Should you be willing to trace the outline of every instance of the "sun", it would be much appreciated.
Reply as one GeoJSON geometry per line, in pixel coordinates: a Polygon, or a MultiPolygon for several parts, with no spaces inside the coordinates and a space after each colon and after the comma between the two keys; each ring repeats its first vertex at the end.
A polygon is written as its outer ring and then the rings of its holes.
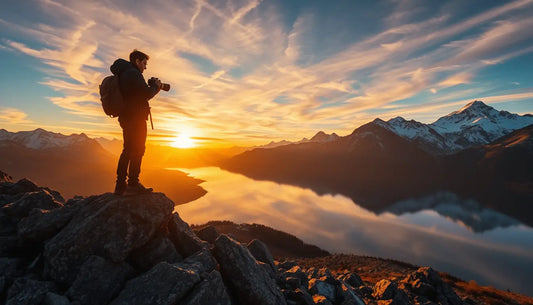
{"type": "Polygon", "coordinates": [[[172,147],[181,148],[192,148],[196,146],[195,140],[190,137],[190,136],[183,134],[182,134],[173,139],[173,140],[171,144],[172,147]]]}

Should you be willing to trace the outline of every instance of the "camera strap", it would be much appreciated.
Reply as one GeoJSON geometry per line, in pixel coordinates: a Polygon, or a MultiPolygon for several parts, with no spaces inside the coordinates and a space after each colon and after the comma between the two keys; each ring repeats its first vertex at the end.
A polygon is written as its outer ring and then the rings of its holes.
{"type": "Polygon", "coordinates": [[[154,128],[152,118],[151,111],[149,108],[149,115],[152,131],[154,128]]]}

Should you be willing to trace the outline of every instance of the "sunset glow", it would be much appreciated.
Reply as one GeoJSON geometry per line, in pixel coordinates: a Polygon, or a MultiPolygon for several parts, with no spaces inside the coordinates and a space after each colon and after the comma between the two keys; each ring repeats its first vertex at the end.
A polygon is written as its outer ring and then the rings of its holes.
{"type": "Polygon", "coordinates": [[[196,146],[195,141],[186,135],[180,135],[176,137],[171,144],[172,147],[181,148],[192,148],[196,146]]]}
{"type": "MultiPolygon", "coordinates": [[[[0,5],[0,54],[4,63],[0,85],[0,122],[3,128],[13,131],[41,128],[66,134],[83,132],[91,136],[122,137],[117,121],[105,116],[99,100],[98,86],[104,77],[110,74],[109,67],[117,58],[126,58],[135,47],[150,55],[144,78],[155,76],[172,85],[170,92],[162,92],[150,101],[155,129],[149,131],[149,142],[155,135],[170,138],[180,133],[177,123],[202,131],[202,135],[210,139],[197,145],[265,144],[271,141],[296,140],[314,135],[318,130],[346,136],[357,127],[378,117],[387,120],[397,116],[429,123],[473,100],[481,100],[495,108],[521,114],[533,113],[533,0],[502,1],[338,1],[182,0],[175,3],[157,0],[131,5],[57,0],[3,1],[0,5]]],[[[193,145],[185,136],[172,145],[193,145]]]]}

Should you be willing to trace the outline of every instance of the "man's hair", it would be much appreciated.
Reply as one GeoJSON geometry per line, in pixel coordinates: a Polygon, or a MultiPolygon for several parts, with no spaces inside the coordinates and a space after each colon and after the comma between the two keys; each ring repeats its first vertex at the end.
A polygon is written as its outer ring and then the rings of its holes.
{"type": "Polygon", "coordinates": [[[135,49],[130,53],[129,58],[131,63],[135,63],[137,58],[138,59],[141,61],[145,59],[149,60],[149,56],[146,54],[142,52],[137,50],[138,49],[135,49]]]}

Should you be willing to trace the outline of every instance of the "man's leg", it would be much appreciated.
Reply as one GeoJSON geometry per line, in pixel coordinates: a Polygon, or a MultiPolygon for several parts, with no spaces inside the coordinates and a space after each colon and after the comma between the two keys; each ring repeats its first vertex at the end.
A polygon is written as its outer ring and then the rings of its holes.
{"type": "Polygon", "coordinates": [[[128,186],[127,193],[147,193],[152,191],[152,188],[145,188],[139,181],[139,177],[141,169],[142,160],[145,150],[145,145],[147,134],[147,126],[145,120],[135,121],[134,127],[135,131],[135,136],[132,137],[133,141],[130,157],[128,179],[128,186]]]}
{"type": "Polygon", "coordinates": [[[118,195],[122,195],[125,191],[127,186],[126,181],[128,167],[130,162],[131,148],[131,128],[125,123],[121,122],[120,124],[123,130],[123,149],[118,162],[117,169],[117,177],[115,189],[114,193],[118,195]]]}

